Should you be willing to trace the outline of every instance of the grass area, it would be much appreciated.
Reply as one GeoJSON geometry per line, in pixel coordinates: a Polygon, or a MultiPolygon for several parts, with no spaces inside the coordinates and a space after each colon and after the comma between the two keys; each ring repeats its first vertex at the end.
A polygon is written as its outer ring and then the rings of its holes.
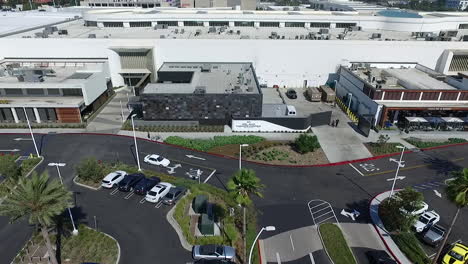
{"type": "Polygon", "coordinates": [[[22,161],[21,166],[21,172],[23,176],[25,176],[42,160],[42,158],[37,157],[33,157],[22,161]]]}
{"type": "MultiPolygon", "coordinates": [[[[224,125],[204,125],[188,126],[164,125],[145,125],[143,126],[136,126],[136,130],[144,132],[224,132],[224,125]]],[[[127,121],[122,125],[122,130],[127,130],[131,131],[132,129],[131,121],[127,121]]]]}
{"type": "Polygon", "coordinates": [[[412,138],[408,138],[404,139],[404,140],[418,148],[427,148],[445,145],[455,144],[468,142],[468,141],[462,138],[449,138],[448,140],[444,141],[426,141],[421,139],[410,137],[412,138]]]}
{"type": "Polygon", "coordinates": [[[245,136],[216,136],[211,139],[190,139],[174,136],[169,137],[164,141],[167,143],[181,146],[202,151],[208,151],[213,148],[226,145],[231,145],[236,144],[234,145],[245,144],[254,144],[265,140],[263,137],[247,135],[245,136]]]}
{"type": "MultiPolygon", "coordinates": [[[[62,263],[73,264],[78,264],[86,262],[95,263],[101,263],[112,264],[116,263],[118,254],[118,246],[115,240],[104,234],[88,227],[83,225],[78,226],[79,233],[76,237],[70,234],[61,237],[61,257],[62,263]]],[[[40,233],[36,233],[30,240],[34,241],[34,245],[43,245],[43,239],[40,233]]],[[[57,236],[54,234],[50,234],[51,241],[54,245],[57,240],[57,236]]],[[[19,256],[26,257],[28,256],[26,251],[22,250],[19,254],[19,256]]],[[[13,263],[21,263],[19,257],[16,257],[13,263]]],[[[34,253],[30,250],[30,254],[34,253]]]]}
{"type": "Polygon", "coordinates": [[[391,236],[393,240],[397,245],[401,251],[405,254],[412,263],[419,264],[425,264],[430,262],[422,248],[421,249],[420,243],[416,237],[413,233],[402,233],[398,234],[392,234],[391,236]]]}
{"type": "Polygon", "coordinates": [[[320,225],[319,230],[323,239],[324,244],[331,258],[335,264],[357,264],[351,250],[348,246],[340,228],[336,225],[331,223],[325,223],[320,225]]]}
{"type": "Polygon", "coordinates": [[[395,147],[397,146],[401,146],[401,144],[399,143],[381,143],[367,142],[369,143],[365,143],[365,145],[371,153],[375,156],[389,154],[399,152],[399,149],[395,147]]]}

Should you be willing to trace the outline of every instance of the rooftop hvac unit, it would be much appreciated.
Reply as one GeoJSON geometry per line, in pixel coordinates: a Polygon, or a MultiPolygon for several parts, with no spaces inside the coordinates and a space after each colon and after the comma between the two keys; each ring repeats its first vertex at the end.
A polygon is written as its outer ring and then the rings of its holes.
{"type": "Polygon", "coordinates": [[[382,33],[372,33],[371,38],[372,39],[380,39],[382,35],[380,34],[382,33]]]}
{"type": "Polygon", "coordinates": [[[96,34],[90,34],[89,33],[88,38],[96,38],[96,34]]]}
{"type": "Polygon", "coordinates": [[[68,35],[68,31],[66,30],[59,30],[58,33],[58,35],[68,35]]]}
{"type": "Polygon", "coordinates": [[[212,65],[210,64],[203,64],[201,67],[201,72],[211,72],[212,65]]]}
{"type": "Polygon", "coordinates": [[[328,34],[329,33],[329,29],[325,28],[320,28],[319,31],[320,34],[328,34]]]}

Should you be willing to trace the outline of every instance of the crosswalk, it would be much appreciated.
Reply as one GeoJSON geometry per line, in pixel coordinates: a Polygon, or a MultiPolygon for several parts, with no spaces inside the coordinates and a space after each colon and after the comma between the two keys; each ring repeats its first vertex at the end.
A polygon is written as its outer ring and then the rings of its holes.
{"type": "Polygon", "coordinates": [[[420,183],[422,184],[413,185],[412,187],[417,190],[431,190],[443,187],[446,185],[443,181],[430,181],[432,182],[420,183]]]}

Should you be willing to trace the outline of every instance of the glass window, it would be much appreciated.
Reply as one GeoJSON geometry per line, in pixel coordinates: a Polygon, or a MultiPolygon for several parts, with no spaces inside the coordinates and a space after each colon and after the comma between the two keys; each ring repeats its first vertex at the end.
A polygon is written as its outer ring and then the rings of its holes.
{"type": "Polygon", "coordinates": [[[63,96],[82,96],[82,91],[81,89],[77,89],[73,88],[74,89],[64,89],[62,90],[63,94],[63,96]]]}
{"type": "Polygon", "coordinates": [[[23,89],[18,89],[8,88],[10,89],[5,89],[5,94],[8,95],[23,95],[22,90],[23,89]]]}
{"type": "Polygon", "coordinates": [[[44,90],[42,89],[26,89],[27,94],[30,95],[44,95],[44,90]]]}
{"type": "Polygon", "coordinates": [[[49,95],[60,95],[60,90],[58,89],[53,88],[55,89],[50,88],[52,89],[47,89],[48,96],[49,95]]]}

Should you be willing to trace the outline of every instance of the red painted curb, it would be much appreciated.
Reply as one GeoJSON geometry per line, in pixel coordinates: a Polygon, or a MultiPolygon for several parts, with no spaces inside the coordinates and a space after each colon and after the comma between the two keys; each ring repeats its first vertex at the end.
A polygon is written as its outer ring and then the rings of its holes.
{"type": "MultiPolygon", "coordinates": [[[[373,221],[372,220],[372,216],[371,218],[372,224],[375,230],[384,244],[387,249],[396,261],[400,264],[402,264],[402,262],[397,258],[395,254],[388,245],[384,238],[383,237],[380,233],[377,227],[373,221]]],[[[371,203],[378,195],[379,195],[383,193],[388,192],[386,191],[384,192],[382,192],[376,195],[370,200],[369,205],[369,213],[371,209],[371,207],[370,209],[371,203]]],[[[394,191],[400,190],[402,189],[397,189],[394,191]]]]}
{"type": "Polygon", "coordinates": [[[260,240],[257,240],[258,255],[259,257],[259,264],[262,264],[262,259],[260,247],[260,240]]]}

